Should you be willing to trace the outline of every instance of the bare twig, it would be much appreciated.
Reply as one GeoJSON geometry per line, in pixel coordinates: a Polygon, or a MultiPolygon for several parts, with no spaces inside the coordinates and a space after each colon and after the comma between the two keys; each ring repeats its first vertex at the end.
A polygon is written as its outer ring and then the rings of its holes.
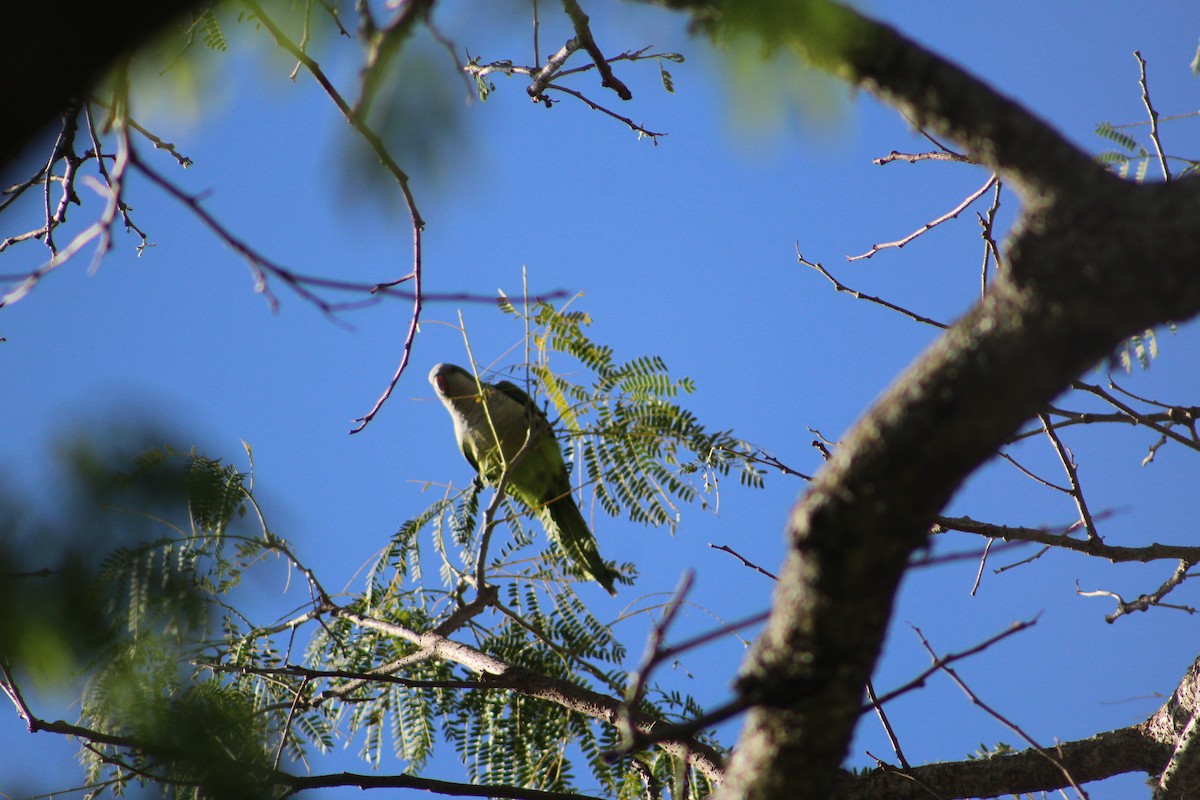
{"type": "Polygon", "coordinates": [[[999,452],[998,457],[1007,462],[1027,477],[1036,482],[1046,487],[1065,494],[1069,494],[1069,488],[1057,484],[1037,474],[1028,468],[1024,466],[1008,453],[1004,452],[999,452]]]}
{"type": "Polygon", "coordinates": [[[981,582],[988,556],[995,540],[993,539],[988,539],[979,560],[979,565],[974,582],[969,594],[973,597],[975,597],[981,582]]]}
{"type": "Polygon", "coordinates": [[[47,262],[30,273],[16,286],[0,297],[0,307],[16,302],[25,296],[46,275],[69,260],[95,240],[97,244],[92,264],[96,264],[107,250],[110,242],[110,229],[120,209],[120,199],[124,176],[132,152],[123,127],[118,126],[117,149],[116,159],[109,173],[107,186],[93,179],[86,179],[95,191],[105,198],[105,206],[98,219],[75,236],[65,248],[55,250],[53,257],[47,262]]]}
{"type": "Polygon", "coordinates": [[[571,792],[557,792],[510,785],[462,783],[415,776],[404,773],[395,775],[340,773],[320,775],[294,775],[276,772],[269,776],[270,782],[286,786],[288,796],[307,790],[345,786],[362,789],[389,788],[419,790],[435,794],[450,796],[493,798],[505,798],[509,800],[600,800],[593,796],[571,792]]]}
{"type": "Polygon", "coordinates": [[[627,741],[633,739],[632,711],[639,705],[651,672],[661,663],[667,650],[663,646],[663,642],[670,627],[674,622],[694,583],[694,573],[689,570],[682,575],[669,603],[665,609],[661,620],[652,624],[652,628],[641,662],[630,676],[618,722],[618,726],[627,741]]]}
{"type": "Polygon", "coordinates": [[[940,329],[947,329],[947,325],[916,313],[875,296],[869,295],[846,286],[836,279],[818,262],[811,262],[804,258],[800,252],[797,243],[796,248],[798,263],[817,270],[833,284],[836,291],[847,293],[856,298],[877,304],[906,316],[920,323],[927,324],[940,329]]]}
{"type": "Polygon", "coordinates": [[[766,611],[743,620],[727,624],[668,647],[664,645],[666,635],[682,607],[693,582],[693,572],[687,571],[682,577],[663,613],[662,619],[654,624],[641,662],[631,674],[616,724],[622,735],[621,745],[606,753],[605,758],[610,761],[664,740],[690,740],[696,733],[743,712],[750,706],[747,698],[738,697],[712,711],[682,723],[667,725],[656,731],[639,730],[633,723],[635,711],[641,700],[651,673],[663,662],[677,657],[682,653],[713,641],[741,629],[764,622],[767,617],[766,611]]]}
{"type": "MultiPolygon", "coordinates": [[[[1175,431],[1168,425],[1159,425],[1153,415],[1141,415],[1134,409],[1098,386],[1076,381],[1071,384],[1073,388],[1092,394],[1102,399],[1128,416],[1131,422],[1145,426],[1171,439],[1187,446],[1192,449],[1200,449],[1200,442],[1195,439],[1188,439],[1175,431]]],[[[1172,422],[1191,422],[1189,427],[1194,430],[1194,422],[1196,415],[1192,412],[1196,409],[1179,408],[1177,414],[1168,413],[1168,419],[1172,422]]]]}
{"type": "Polygon", "coordinates": [[[404,678],[388,674],[379,674],[372,671],[328,670],[313,669],[291,664],[280,667],[259,667],[239,664],[207,663],[201,662],[196,666],[217,672],[274,677],[296,677],[306,681],[333,678],[351,679],[361,681],[361,685],[372,683],[385,683],[420,689],[496,689],[495,684],[483,681],[459,680],[425,680],[404,678]]]}
{"type": "Polygon", "coordinates": [[[1184,560],[1194,563],[1200,563],[1200,546],[1152,544],[1142,547],[1109,545],[1099,540],[1069,538],[1069,534],[1077,525],[1057,530],[1041,528],[1014,527],[981,522],[964,517],[951,517],[939,516],[933,530],[934,534],[954,530],[1003,540],[1007,542],[1027,542],[1065,549],[1117,563],[1146,563],[1157,560],[1184,560]]]}
{"type": "Polygon", "coordinates": [[[869,679],[866,684],[866,691],[870,705],[874,708],[896,757],[903,768],[907,769],[911,766],[904,754],[898,739],[884,709],[880,704],[872,683],[869,679]]]}
{"type": "MultiPolygon", "coordinates": [[[[1195,450],[1200,450],[1200,436],[1196,432],[1196,422],[1200,417],[1200,407],[1173,406],[1167,411],[1147,414],[1139,412],[1126,405],[1122,404],[1126,410],[1115,413],[1078,412],[1050,406],[1045,413],[1062,419],[1054,422],[1052,426],[1056,430],[1076,425],[1118,423],[1144,426],[1158,433],[1162,439],[1170,439],[1195,450]],[[1177,424],[1185,426],[1193,435],[1190,439],[1172,431],[1172,426],[1177,424]]],[[[1012,437],[1011,443],[1037,435],[1045,433],[1040,427],[1020,432],[1012,437]]]]}
{"type": "Polygon", "coordinates": [[[580,100],[590,107],[620,121],[641,136],[649,137],[656,145],[658,137],[666,136],[666,133],[652,131],[626,117],[615,112],[593,101],[578,91],[556,84],[551,83],[545,88],[568,94],[580,100]]]}
{"type": "MultiPolygon", "coordinates": [[[[948,664],[942,663],[939,668],[950,677],[976,706],[982,709],[991,717],[1010,729],[1057,768],[1069,785],[1073,787],[1081,799],[1089,796],[1083,791],[1069,771],[1057,757],[1037,743],[1024,729],[998,712],[979,697],[968,686],[948,664]]],[[[914,626],[914,630],[935,664],[940,660],[931,646],[920,630],[914,626]]]]}
{"type": "Polygon", "coordinates": [[[969,648],[934,658],[933,663],[914,678],[881,696],[873,698],[871,702],[861,708],[860,713],[866,713],[925,685],[926,680],[936,672],[955,662],[985,651],[1000,641],[1017,634],[1035,625],[1038,617],[1029,620],[1013,623],[1008,628],[969,648]]]}
{"type": "Polygon", "coordinates": [[[716,545],[709,543],[708,547],[728,553],[741,561],[745,566],[758,572],[774,580],[778,580],[777,575],[769,571],[757,564],[750,561],[733,549],[726,545],[716,545]]]}
{"type": "Polygon", "coordinates": [[[982,187],[970,195],[951,211],[929,222],[901,239],[892,242],[873,244],[870,250],[857,256],[847,256],[848,261],[868,259],[881,250],[891,248],[901,248],[930,230],[945,222],[958,217],[964,210],[977,200],[998,181],[998,175],[992,174],[982,187]]]}
{"type": "MultiPolygon", "coordinates": [[[[83,108],[85,123],[91,139],[96,160],[97,169],[111,191],[115,188],[111,178],[108,173],[100,140],[92,117],[90,104],[84,103],[83,108]]],[[[134,224],[129,215],[129,208],[122,198],[118,198],[118,205],[126,230],[134,230],[142,241],[136,248],[139,255],[148,246],[148,239],[147,234],[134,224]]],[[[138,125],[136,129],[156,143],[162,141],[138,125]]],[[[126,117],[125,122],[132,128],[136,123],[126,117]]]]}
{"type": "Polygon", "coordinates": [[[1168,164],[1162,145],[1159,133],[1159,116],[1152,103],[1149,91],[1146,70],[1146,63],[1140,52],[1135,50],[1134,55],[1139,65],[1140,76],[1139,81],[1142,91],[1142,98],[1148,113],[1150,126],[1150,135],[1155,148],[1163,175],[1166,182],[1170,182],[1172,178],[1168,164]]]}
{"type": "Polygon", "coordinates": [[[532,5],[532,27],[533,39],[534,63],[540,64],[540,48],[539,37],[540,31],[539,4],[538,0],[533,0],[532,5]]]}
{"type": "Polygon", "coordinates": [[[1088,508],[1078,476],[1077,466],[1073,456],[1065,447],[1050,423],[1048,416],[1044,413],[1040,413],[1038,417],[1043,426],[1043,430],[1053,446],[1069,479],[1070,485],[1068,492],[1075,502],[1080,515],[1080,519],[1084,526],[1090,541],[1101,541],[1091,513],[1088,508]]]}
{"type": "Polygon", "coordinates": [[[999,248],[994,236],[995,219],[1000,206],[1000,202],[1002,191],[1002,182],[997,180],[994,190],[993,202],[985,215],[977,215],[981,228],[981,237],[985,243],[983,263],[981,273],[981,296],[987,293],[989,277],[989,262],[994,260],[997,272],[1002,269],[1002,265],[999,248]]]}
{"type": "Polygon", "coordinates": [[[626,85],[615,76],[608,61],[601,52],[592,35],[590,28],[590,21],[588,17],[583,11],[576,0],[562,0],[562,4],[566,13],[571,21],[576,33],[576,39],[581,47],[588,52],[602,77],[601,85],[614,91],[620,99],[628,101],[632,98],[632,94],[626,85]]]}
{"type": "Polygon", "coordinates": [[[1137,611],[1145,611],[1152,607],[1170,608],[1192,614],[1198,613],[1196,608],[1184,605],[1163,603],[1161,599],[1188,579],[1197,576],[1188,572],[1197,562],[1181,559],[1174,573],[1154,592],[1149,595],[1141,595],[1128,603],[1118,594],[1110,591],[1100,590],[1083,591],[1076,583],[1077,594],[1089,597],[1102,596],[1111,597],[1117,601],[1117,609],[1105,617],[1107,622],[1112,623],[1122,616],[1137,611]]]}
{"type": "Polygon", "coordinates": [[[364,429],[377,414],[393,391],[409,362],[423,307],[422,233],[425,226],[409,184],[409,176],[399,166],[380,137],[367,123],[365,119],[354,111],[316,61],[294,43],[265,13],[256,0],[242,0],[261,24],[267,29],[278,45],[295,57],[314,78],[334,103],[345,118],[366,142],[383,166],[394,178],[405,202],[410,218],[413,240],[413,251],[411,275],[413,283],[413,310],[398,365],[389,382],[371,409],[360,419],[350,433],[357,433],[364,429]]]}
{"type": "MultiPolygon", "coordinates": [[[[533,697],[541,698],[616,726],[625,706],[623,702],[567,681],[557,679],[511,664],[464,644],[449,639],[434,632],[421,633],[399,624],[367,616],[339,607],[334,614],[364,628],[369,629],[413,643],[425,654],[458,663],[482,675],[481,680],[533,697]]],[[[678,737],[668,723],[636,711],[628,711],[635,733],[641,737],[648,737],[667,752],[684,759],[711,780],[719,782],[723,776],[722,760],[715,750],[694,739],[678,737]],[[671,738],[662,739],[656,738],[666,730],[671,738]]]]}

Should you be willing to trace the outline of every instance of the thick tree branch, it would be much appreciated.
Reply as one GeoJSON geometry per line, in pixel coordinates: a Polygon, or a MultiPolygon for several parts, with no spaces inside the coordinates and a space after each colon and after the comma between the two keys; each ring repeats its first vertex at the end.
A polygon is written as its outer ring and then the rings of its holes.
{"type": "Polygon", "coordinates": [[[1200,754],[1195,752],[1197,721],[1200,717],[1200,659],[1195,660],[1170,698],[1157,712],[1141,724],[1102,733],[1087,739],[1059,744],[1052,749],[1056,765],[1035,750],[952,763],[948,762],[905,769],[887,766],[862,776],[844,775],[836,797],[842,800],[925,800],[934,795],[945,800],[1007,796],[1056,790],[1064,786],[1063,768],[1078,782],[1086,783],[1136,771],[1159,777],[1156,797],[1160,800],[1182,800],[1196,796],[1200,788],[1200,754]]]}
{"type": "MultiPolygon", "coordinates": [[[[563,680],[556,679],[507,662],[434,632],[421,633],[397,624],[358,614],[339,607],[333,613],[358,625],[409,641],[431,655],[460,664],[480,674],[480,679],[495,686],[558,704],[564,708],[616,726],[621,723],[624,707],[622,701],[563,680]]],[[[635,731],[676,757],[687,760],[710,780],[719,783],[723,777],[724,763],[719,753],[695,739],[668,738],[660,741],[657,737],[664,728],[671,728],[668,722],[634,711],[628,717],[635,731]]]]}
{"type": "Polygon", "coordinates": [[[274,780],[288,788],[288,796],[306,790],[344,786],[362,789],[393,788],[419,790],[435,794],[450,796],[496,798],[505,798],[509,800],[596,800],[590,796],[576,793],[545,791],[515,786],[472,784],[440,780],[405,774],[395,775],[342,773],[305,776],[297,776],[281,773],[276,774],[274,780]]]}
{"type": "Polygon", "coordinates": [[[935,796],[943,800],[996,797],[1055,790],[1065,785],[1060,765],[1081,783],[1133,772],[1156,774],[1171,753],[1169,746],[1154,742],[1144,735],[1139,725],[1100,734],[1092,738],[1058,745],[1052,750],[1057,764],[1049,761],[1038,751],[1032,749],[1013,754],[959,762],[938,763],[906,769],[887,767],[853,778],[846,776],[837,797],[841,800],[926,800],[935,796]]]}
{"type": "Polygon", "coordinates": [[[938,516],[932,533],[940,533],[952,530],[1002,539],[1008,542],[1027,542],[1044,544],[1106,559],[1112,562],[1138,562],[1145,563],[1157,560],[1180,560],[1200,564],[1200,546],[1153,544],[1137,547],[1109,545],[1100,540],[1071,538],[1062,532],[1037,528],[1007,526],[981,522],[965,517],[954,518],[938,516]]]}
{"type": "MultiPolygon", "coordinates": [[[[1196,745],[1197,722],[1200,718],[1200,659],[1196,659],[1170,699],[1158,712],[1139,727],[1148,738],[1162,744],[1171,755],[1161,773],[1155,795],[1156,800],[1183,800],[1200,795],[1200,754],[1196,745]]],[[[1157,774],[1160,770],[1153,770],[1150,774],[1157,774]]]]}
{"type": "Polygon", "coordinates": [[[815,2],[754,5],[680,0],[672,5],[690,8],[709,30],[748,29],[772,44],[800,44],[818,64],[875,93],[922,128],[948,137],[1019,191],[1025,203],[1008,245],[1008,266],[981,300],[902,374],[845,437],[791,515],[787,555],[767,627],[744,664],[738,687],[756,707],[749,714],[722,792],[725,798],[829,797],[890,617],[896,587],[913,552],[924,543],[936,516],[964,480],[1080,374],[1132,333],[1168,320],[1183,321],[1200,312],[1200,275],[1182,253],[1200,253],[1200,182],[1136,186],[1118,181],[1027,110],[895,32],[839,5],[815,2]],[[1154,264],[1154,280],[1146,280],[1143,264],[1154,264]]]}

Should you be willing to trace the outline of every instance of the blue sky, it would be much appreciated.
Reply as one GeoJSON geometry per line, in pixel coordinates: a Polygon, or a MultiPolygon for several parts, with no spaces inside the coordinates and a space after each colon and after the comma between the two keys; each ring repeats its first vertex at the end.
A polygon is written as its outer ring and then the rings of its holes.
{"type": "MultiPolygon", "coordinates": [[[[622,65],[618,72],[636,96],[617,110],[666,135],[656,146],[566,97],[549,110],[529,103],[521,81],[498,78],[494,96],[459,110],[457,135],[438,128],[436,155],[400,152],[427,224],[424,259],[427,291],[520,294],[523,267],[533,290],[584,292],[574,305],[594,316],[593,335],[625,358],[654,353],[699,386],[686,404],[714,427],[728,427],[804,472],[820,466],[810,427],[835,440],[934,335],[932,330],[841,294],[795,259],[796,246],[854,287],[948,322],[976,297],[981,247],[973,212],[904,248],[847,265],[843,257],[903,236],[950,209],[987,179],[979,169],[943,163],[872,165],[872,157],[928,148],[893,111],[832,84],[816,89],[839,100],[832,115],[812,103],[786,106],[777,125],[744,118],[724,62],[673,17],[625,5],[587,9],[604,48],[682,51],[689,61],[670,65],[677,92],[665,94],[653,63],[622,65]]],[[[353,329],[335,325],[276,283],[281,309],[272,314],[239,260],[181,207],[141,180],[132,183],[136,219],[157,245],[139,258],[125,235],[92,275],[85,257],[60,268],[20,302],[0,311],[1,476],[9,486],[48,508],[55,502],[54,447],[72,432],[109,432],[153,419],[210,454],[244,465],[240,439],[253,445],[257,489],[275,528],[336,586],[346,585],[398,527],[433,499],[422,487],[471,477],[424,376],[436,361],[465,362],[456,304],[429,304],[409,369],[380,415],[360,434],[348,436],[353,420],[368,411],[396,365],[411,309],[398,300],[344,316],[353,329]]],[[[914,573],[905,583],[876,684],[880,692],[907,680],[928,661],[907,624],[918,625],[941,651],[967,648],[1012,622],[1041,615],[1035,628],[960,666],[973,688],[1047,745],[1138,721],[1156,709],[1195,656],[1195,619],[1164,609],[1106,624],[1110,603],[1076,596],[1075,583],[1134,595],[1158,587],[1171,566],[1116,567],[1051,553],[1032,565],[985,578],[977,597],[968,594],[978,564],[970,560],[914,573]]],[[[190,191],[206,192],[205,208],[266,255],[302,273],[375,283],[410,270],[410,227],[389,186],[372,186],[347,165],[348,129],[310,79],[286,80],[291,65],[261,53],[229,53],[197,115],[161,103],[145,111],[146,123],[196,161],[186,173],[145,145],[140,151],[190,191]]],[[[1189,72],[1200,20],[1182,4],[909,3],[867,8],[1028,106],[1090,152],[1106,148],[1092,133],[1095,123],[1144,120],[1133,50],[1143,53],[1161,114],[1194,111],[1199,83],[1189,72]]],[[[772,474],[763,492],[723,486],[719,516],[687,507],[677,536],[602,517],[596,528],[604,554],[638,561],[642,580],[610,602],[599,589],[587,594],[639,655],[649,621],[628,611],[660,602],[686,568],[697,572],[696,609],[686,616],[680,636],[764,609],[771,587],[707,544],[727,544],[771,570],[780,563],[785,516],[803,485],[772,474]]],[[[1144,431],[1075,431],[1064,437],[1077,455],[1094,506],[1114,511],[1101,531],[1114,543],[1189,542],[1197,508],[1186,452],[1168,446],[1150,467],[1138,466],[1153,437],[1144,431]]],[[[982,743],[1022,743],[972,707],[947,681],[937,680],[889,709],[911,762],[961,758],[982,743]]],[[[1074,518],[1070,502],[1038,490],[1008,467],[989,465],[955,500],[950,512],[1010,525],[1060,525],[1074,518]]],[[[2,784],[62,788],[71,762],[67,742],[26,734],[14,713],[0,721],[2,784]]],[[[1160,334],[1161,355],[1152,370],[1123,379],[1137,393],[1194,405],[1200,384],[1195,326],[1160,334]]],[[[521,24],[460,19],[450,10],[442,28],[481,58],[528,57],[527,33],[521,24]]],[[[743,647],[727,641],[696,654],[671,678],[712,705],[725,698],[743,647]]],[[[485,304],[460,305],[477,358],[491,362],[520,338],[522,329],[485,304]]],[[[877,724],[867,720],[853,748],[851,764],[869,766],[865,751],[892,758],[877,724]]],[[[0,254],[0,275],[36,268],[44,252],[28,244],[0,254]]],[[[1195,117],[1165,128],[1168,150],[1196,156],[1195,117]]],[[[1060,478],[1043,441],[1020,454],[1060,478]]],[[[619,104],[588,76],[574,85],[608,106],[619,104]]],[[[1137,796],[1135,775],[1091,797],[1137,796]]],[[[556,21],[543,20],[544,53],[567,36],[556,21]]],[[[973,550],[978,543],[962,535],[935,543],[939,551],[973,550]]],[[[772,97],[786,95],[785,81],[764,74],[758,87],[772,97]]],[[[331,54],[323,63],[348,80],[354,63],[331,54]]],[[[72,718],[76,710],[47,698],[44,716],[72,718]]],[[[282,569],[265,575],[263,591],[283,591],[282,569]]],[[[1010,219],[1017,199],[1006,192],[1001,218],[1010,219]]]]}

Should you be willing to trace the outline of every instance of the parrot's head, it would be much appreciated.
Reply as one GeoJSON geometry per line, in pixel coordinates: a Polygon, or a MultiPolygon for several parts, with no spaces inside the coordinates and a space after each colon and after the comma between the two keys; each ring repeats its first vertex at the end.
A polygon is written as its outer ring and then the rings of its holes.
{"type": "Polygon", "coordinates": [[[452,398],[458,398],[478,394],[478,386],[473,375],[457,365],[446,363],[439,363],[434,366],[429,374],[429,381],[434,388],[440,399],[444,402],[452,398]]]}

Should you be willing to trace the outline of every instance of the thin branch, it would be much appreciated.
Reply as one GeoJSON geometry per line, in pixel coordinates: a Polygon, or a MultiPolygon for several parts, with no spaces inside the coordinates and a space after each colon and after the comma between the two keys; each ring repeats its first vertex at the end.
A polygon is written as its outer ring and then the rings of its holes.
{"type": "Polygon", "coordinates": [[[1042,423],[1044,432],[1051,442],[1067,474],[1070,484],[1069,494],[1074,500],[1089,539],[1093,541],[1100,541],[1100,537],[1096,529],[1094,520],[1085,500],[1081,484],[1079,480],[1077,466],[1073,456],[1064,445],[1051,425],[1046,413],[1041,413],[1037,416],[1042,423]]]}
{"type": "Polygon", "coordinates": [[[1181,559],[1174,573],[1154,592],[1149,595],[1142,595],[1127,603],[1118,593],[1102,590],[1083,591],[1076,585],[1077,594],[1088,597],[1105,596],[1114,598],[1117,603],[1117,609],[1105,617],[1107,622],[1112,623],[1122,616],[1137,611],[1146,611],[1151,607],[1159,607],[1170,608],[1192,614],[1198,613],[1196,608],[1184,605],[1163,603],[1161,599],[1188,579],[1197,576],[1188,572],[1196,562],[1181,559]]]}
{"type": "Polygon", "coordinates": [[[105,206],[98,219],[75,236],[65,248],[58,249],[50,260],[30,273],[16,286],[0,297],[0,308],[18,301],[31,291],[42,278],[69,260],[95,240],[97,244],[92,264],[96,264],[107,250],[110,242],[110,229],[119,211],[124,175],[132,150],[122,127],[118,127],[118,140],[117,155],[109,174],[110,187],[92,179],[84,179],[94,190],[106,199],[105,206]]]}
{"type": "MultiPolygon", "coordinates": [[[[1190,440],[1166,426],[1155,423],[1154,416],[1140,414],[1127,404],[1122,402],[1098,386],[1077,381],[1070,384],[1073,388],[1095,395],[1127,415],[1131,421],[1149,428],[1192,449],[1200,449],[1200,443],[1194,439],[1190,440]]],[[[1180,420],[1186,422],[1189,416],[1194,424],[1195,414],[1191,413],[1195,408],[1181,409],[1180,420]]],[[[1175,415],[1168,414],[1168,419],[1175,423],[1175,415]]]]}
{"type": "Polygon", "coordinates": [[[659,137],[666,136],[666,133],[652,131],[626,117],[615,112],[593,101],[578,91],[556,84],[551,83],[545,88],[568,94],[580,100],[590,107],[620,121],[637,133],[639,137],[644,136],[649,138],[656,144],[659,137]]]}
{"type": "Polygon", "coordinates": [[[983,551],[980,557],[978,569],[970,593],[972,597],[976,596],[979,587],[984,573],[988,556],[995,540],[989,538],[986,543],[983,551]]]}
{"type": "MultiPolygon", "coordinates": [[[[616,727],[623,705],[621,701],[567,681],[551,677],[504,661],[467,645],[449,639],[434,632],[421,633],[396,623],[369,617],[339,606],[332,614],[362,627],[411,642],[427,655],[457,663],[481,674],[482,680],[525,695],[549,701],[616,727]]],[[[655,739],[663,732],[675,733],[669,723],[634,710],[631,721],[636,734],[655,740],[657,745],[672,755],[685,760],[711,780],[719,782],[723,779],[723,759],[714,749],[700,741],[688,738],[655,739]]]]}
{"type": "Polygon", "coordinates": [[[998,273],[1002,268],[1002,263],[999,248],[994,235],[996,216],[999,209],[1002,191],[1002,182],[998,180],[995,185],[993,201],[985,215],[977,215],[981,229],[981,236],[985,245],[983,262],[981,272],[981,297],[987,293],[989,278],[989,262],[994,259],[995,266],[998,273]]]}
{"type": "MultiPolygon", "coordinates": [[[[1194,450],[1200,450],[1200,436],[1190,439],[1172,431],[1171,427],[1176,424],[1185,425],[1190,431],[1195,429],[1196,420],[1200,418],[1200,407],[1172,407],[1169,411],[1147,414],[1140,413],[1126,405],[1127,410],[1116,413],[1077,412],[1051,406],[1047,409],[1046,414],[1064,418],[1053,423],[1052,427],[1056,430],[1077,425],[1119,423],[1143,426],[1155,431],[1164,439],[1169,438],[1194,450]]],[[[1013,436],[1009,443],[1044,434],[1042,427],[1021,432],[1013,436]]]]}
{"type": "MultiPolygon", "coordinates": [[[[1001,714],[976,695],[951,667],[944,663],[940,667],[960,688],[975,705],[983,710],[994,719],[1007,727],[1019,736],[1031,747],[1057,768],[1063,777],[1081,798],[1087,799],[1088,795],[1078,784],[1067,768],[1063,765],[1062,761],[1040,745],[1021,727],[1001,714]]],[[[920,629],[914,626],[914,630],[932,659],[937,663],[939,659],[920,629]]]]}
{"type": "Polygon", "coordinates": [[[365,119],[354,111],[334,86],[317,62],[295,44],[265,13],[256,0],[241,0],[261,24],[267,29],[278,45],[298,60],[321,86],[345,118],[366,142],[383,166],[394,178],[404,199],[410,217],[413,240],[413,254],[411,276],[413,282],[414,302],[412,317],[403,343],[400,360],[389,382],[369,412],[356,420],[357,424],[350,432],[357,433],[364,429],[377,414],[396,387],[409,362],[419,324],[423,303],[422,293],[423,285],[422,236],[425,223],[420,214],[409,184],[409,175],[400,168],[377,133],[369,127],[365,119]]]}
{"type": "MultiPolygon", "coordinates": [[[[105,165],[105,160],[100,140],[92,116],[90,103],[84,103],[82,109],[87,129],[91,139],[96,160],[97,169],[111,191],[115,189],[114,185],[105,165]]],[[[118,205],[122,219],[127,231],[131,230],[135,231],[142,241],[136,249],[139,256],[148,245],[148,235],[138,227],[130,218],[128,205],[122,199],[118,199],[118,205]]],[[[143,128],[136,126],[138,130],[155,142],[162,142],[143,128]]],[[[126,117],[123,122],[131,127],[137,124],[126,117]]]]}
{"type": "Polygon", "coordinates": [[[23,696],[13,676],[7,661],[0,659],[0,688],[8,697],[15,707],[19,716],[25,721],[30,732],[34,731],[32,727],[35,717],[23,696]]]}
{"type": "Polygon", "coordinates": [[[566,13],[570,19],[575,30],[578,43],[591,57],[602,78],[601,85],[612,90],[623,100],[627,101],[632,99],[632,94],[628,87],[615,76],[608,61],[603,55],[595,41],[591,32],[589,18],[583,11],[576,0],[562,0],[562,4],[566,13]]]}
{"type": "Polygon", "coordinates": [[[942,329],[947,329],[948,325],[923,316],[875,296],[869,295],[846,286],[836,279],[818,262],[811,262],[804,258],[800,252],[797,243],[796,248],[798,263],[817,270],[833,284],[836,291],[847,293],[856,298],[877,304],[906,316],[918,322],[942,329]]]}
{"type": "Polygon", "coordinates": [[[663,647],[663,642],[670,627],[675,620],[694,584],[694,572],[688,570],[683,573],[671,599],[664,610],[661,621],[652,622],[652,627],[641,663],[630,674],[617,722],[622,738],[627,745],[634,740],[633,712],[641,703],[645,688],[651,673],[667,656],[668,650],[663,647]]]}
{"type": "Polygon", "coordinates": [[[198,662],[196,666],[218,672],[267,677],[296,677],[308,681],[329,678],[339,678],[360,681],[360,686],[372,683],[385,683],[420,689],[497,689],[494,683],[482,681],[458,680],[428,680],[404,678],[388,674],[380,674],[374,671],[336,670],[312,669],[292,664],[279,667],[259,667],[241,664],[233,664],[198,662]]]}
{"type": "Polygon", "coordinates": [[[539,0],[532,0],[532,23],[534,63],[540,63],[540,49],[539,36],[540,30],[539,7],[539,0]]]}
{"type": "Polygon", "coordinates": [[[1051,530],[1042,528],[1014,527],[981,522],[965,517],[953,517],[939,516],[933,529],[934,533],[957,531],[1001,539],[1007,542],[1028,542],[1057,547],[1108,560],[1115,563],[1145,563],[1158,560],[1184,560],[1200,564],[1200,546],[1153,544],[1141,547],[1109,545],[1099,540],[1072,539],[1067,535],[1075,526],[1064,530],[1051,530]]]}
{"type": "Polygon", "coordinates": [[[709,543],[708,547],[728,553],[741,561],[743,565],[764,575],[774,580],[778,580],[777,575],[769,571],[757,564],[750,561],[733,549],[726,545],[716,545],[709,543]]]}
{"type": "Polygon", "coordinates": [[[783,474],[801,478],[807,481],[813,477],[790,467],[773,454],[760,447],[754,447],[753,453],[722,446],[717,449],[734,457],[753,464],[760,464],[776,470],[783,474]]]}
{"type": "Polygon", "coordinates": [[[904,769],[909,769],[911,766],[904,754],[898,739],[883,707],[880,703],[872,683],[869,679],[866,684],[866,691],[870,704],[875,710],[891,746],[899,762],[904,769]]]}
{"type": "Polygon", "coordinates": [[[1038,616],[1030,620],[1013,623],[1006,629],[967,649],[935,658],[931,664],[917,676],[893,690],[875,698],[861,708],[859,713],[867,713],[906,694],[924,686],[929,677],[951,664],[984,651],[1001,641],[1037,624],[1038,616]]]}
{"type": "MultiPolygon", "coordinates": [[[[909,564],[909,570],[926,568],[964,561],[979,561],[986,554],[1013,549],[1025,546],[1025,542],[1014,542],[997,545],[990,539],[983,549],[934,555],[929,555],[911,560],[909,564]]],[[[935,533],[944,533],[935,528],[930,531],[931,535],[935,533]]]]}
{"type": "Polygon", "coordinates": [[[1006,452],[999,452],[998,457],[1007,462],[1027,477],[1043,486],[1068,495],[1071,490],[1067,487],[1062,486],[1042,477],[1020,463],[1016,459],[1006,452]]]}
{"type": "Polygon", "coordinates": [[[992,174],[982,187],[970,195],[951,211],[929,222],[901,239],[892,242],[873,244],[870,250],[857,256],[847,256],[848,261],[868,259],[881,250],[891,248],[901,248],[920,236],[945,222],[956,218],[967,208],[997,183],[998,175],[992,174]]]}
{"type": "Polygon", "coordinates": [[[1146,63],[1139,51],[1135,50],[1134,55],[1138,62],[1140,75],[1139,81],[1142,91],[1142,99],[1149,115],[1150,135],[1155,148],[1163,175],[1166,182],[1170,182],[1172,178],[1164,152],[1159,133],[1158,114],[1154,108],[1150,96],[1146,71],[1146,63]]]}

